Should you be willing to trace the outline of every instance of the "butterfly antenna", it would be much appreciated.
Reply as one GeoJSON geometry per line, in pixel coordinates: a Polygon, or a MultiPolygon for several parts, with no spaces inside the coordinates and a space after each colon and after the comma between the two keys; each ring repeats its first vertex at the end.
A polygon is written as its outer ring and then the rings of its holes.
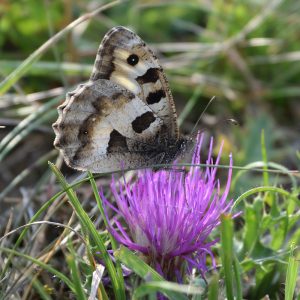
{"type": "Polygon", "coordinates": [[[193,136],[193,134],[195,131],[199,122],[204,114],[207,110],[210,105],[216,98],[217,97],[213,96],[208,103],[200,115],[198,119],[191,132],[191,136],[193,136]]]}

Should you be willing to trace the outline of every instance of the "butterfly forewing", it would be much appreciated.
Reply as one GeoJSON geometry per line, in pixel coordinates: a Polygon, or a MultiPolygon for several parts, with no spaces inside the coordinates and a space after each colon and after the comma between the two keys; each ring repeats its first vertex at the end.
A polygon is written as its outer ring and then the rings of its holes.
{"type": "Polygon", "coordinates": [[[159,63],[158,60],[151,50],[140,37],[131,31],[123,27],[115,27],[106,34],[99,48],[91,77],[92,82],[100,78],[106,79],[119,84],[135,94],[151,108],[155,114],[163,120],[163,125],[161,129],[161,135],[173,139],[178,139],[179,135],[178,129],[176,112],[172,95],[171,94],[167,80],[159,63]]]}

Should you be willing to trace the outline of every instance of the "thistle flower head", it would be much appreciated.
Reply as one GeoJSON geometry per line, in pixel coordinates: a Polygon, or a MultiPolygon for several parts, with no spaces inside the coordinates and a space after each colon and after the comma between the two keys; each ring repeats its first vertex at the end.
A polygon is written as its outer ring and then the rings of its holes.
{"type": "MultiPolygon", "coordinates": [[[[111,223],[110,228],[111,232],[118,242],[143,254],[149,264],[167,278],[179,280],[181,271],[185,265],[190,272],[194,267],[203,274],[207,270],[206,263],[207,254],[211,256],[213,265],[215,264],[211,248],[218,240],[209,240],[208,237],[214,228],[220,224],[220,215],[227,212],[231,209],[232,201],[226,201],[229,192],[232,172],[232,160],[231,156],[226,186],[222,194],[220,190],[220,183],[216,176],[217,170],[221,155],[222,145],[220,149],[215,162],[212,157],[213,139],[211,139],[205,169],[198,166],[193,166],[186,172],[182,170],[161,170],[157,171],[147,170],[139,171],[137,181],[133,183],[125,181],[122,185],[118,185],[113,178],[111,186],[112,192],[116,201],[116,207],[109,203],[102,194],[106,206],[110,206],[115,211],[117,215],[111,223]],[[120,216],[127,225],[121,225],[120,216]]],[[[197,143],[194,151],[192,165],[201,164],[200,153],[204,135],[198,135],[197,143]]]]}

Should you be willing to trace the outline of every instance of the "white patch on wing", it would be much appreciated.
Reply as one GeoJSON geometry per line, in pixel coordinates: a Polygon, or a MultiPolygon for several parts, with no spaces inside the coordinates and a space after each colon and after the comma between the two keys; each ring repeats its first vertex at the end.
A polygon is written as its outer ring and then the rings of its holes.
{"type": "Polygon", "coordinates": [[[169,115],[169,110],[168,105],[167,98],[161,98],[160,102],[148,105],[150,106],[153,111],[155,111],[158,116],[164,115],[162,116],[169,115]]]}
{"type": "Polygon", "coordinates": [[[100,121],[96,122],[93,128],[93,133],[90,140],[89,144],[85,150],[83,147],[83,151],[80,154],[79,159],[75,163],[81,166],[91,165],[98,161],[100,157],[105,157],[107,153],[107,149],[110,138],[110,134],[113,130],[113,128],[110,124],[106,119],[101,119],[100,121]]]}
{"type": "Polygon", "coordinates": [[[155,119],[148,128],[143,131],[142,134],[139,134],[134,131],[132,127],[132,122],[138,117],[142,115],[147,112],[152,112],[150,108],[140,99],[137,97],[124,105],[121,109],[115,110],[107,117],[107,119],[113,127],[115,129],[119,132],[124,136],[140,141],[145,140],[154,140],[156,134],[160,129],[163,123],[162,120],[154,115],[155,119]]]}
{"type": "Polygon", "coordinates": [[[112,132],[113,128],[110,123],[107,119],[101,119],[99,122],[95,121],[95,125],[93,128],[93,133],[91,139],[92,144],[99,150],[97,153],[104,154],[106,153],[106,149],[108,145],[108,143],[110,139],[110,133],[112,132]]]}
{"type": "Polygon", "coordinates": [[[115,69],[110,76],[110,80],[111,80],[123,86],[130,91],[136,94],[140,93],[141,89],[139,85],[135,79],[140,76],[144,75],[149,68],[157,67],[149,60],[144,59],[137,54],[139,56],[139,60],[136,65],[132,66],[127,62],[128,57],[134,53],[123,49],[117,48],[114,50],[113,57],[114,57],[113,62],[115,69]]]}
{"type": "Polygon", "coordinates": [[[131,92],[135,94],[138,94],[140,91],[140,87],[135,80],[127,76],[127,77],[123,74],[119,72],[114,71],[111,75],[110,78],[110,80],[124,87],[131,92]]]}
{"type": "MultiPolygon", "coordinates": [[[[168,121],[171,116],[170,115],[170,111],[169,102],[167,98],[167,93],[165,90],[166,95],[166,97],[161,98],[159,102],[151,104],[148,104],[151,109],[159,116],[163,116],[164,119],[166,115],[167,117],[168,115],[168,121]]],[[[160,81],[158,80],[155,84],[151,83],[147,83],[143,85],[143,94],[145,101],[150,93],[155,92],[159,90],[164,90],[162,86],[160,81]]]]}

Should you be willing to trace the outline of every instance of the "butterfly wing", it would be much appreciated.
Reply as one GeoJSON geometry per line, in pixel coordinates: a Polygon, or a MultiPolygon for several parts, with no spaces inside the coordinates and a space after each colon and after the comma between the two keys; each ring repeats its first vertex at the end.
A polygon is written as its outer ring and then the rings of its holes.
{"type": "Polygon", "coordinates": [[[93,70],[90,78],[91,82],[100,79],[106,79],[116,83],[122,86],[139,97],[163,122],[160,133],[161,140],[165,139],[175,141],[179,139],[179,132],[177,123],[177,119],[175,107],[172,95],[166,78],[157,58],[151,50],[140,37],[128,29],[123,27],[118,26],[110,30],[105,36],[98,50],[93,70]]]}
{"type": "Polygon", "coordinates": [[[144,102],[135,95],[119,85],[104,79],[100,79],[80,86],[74,91],[68,94],[66,101],[58,108],[59,116],[58,120],[53,124],[53,128],[56,134],[54,145],[62,151],[65,160],[70,167],[80,170],[89,170],[93,172],[108,172],[123,168],[127,168],[141,166],[148,166],[151,162],[155,163],[155,157],[160,154],[155,141],[163,122],[144,102]]]}
{"type": "Polygon", "coordinates": [[[106,34],[99,48],[91,77],[88,83],[81,85],[74,91],[68,94],[65,102],[58,108],[59,118],[53,126],[56,136],[54,144],[62,153],[68,165],[79,170],[89,170],[97,173],[108,172],[124,168],[146,167],[156,163],[169,162],[175,158],[184,141],[179,137],[175,107],[166,78],[154,54],[136,34],[123,27],[115,27],[106,34]]]}

